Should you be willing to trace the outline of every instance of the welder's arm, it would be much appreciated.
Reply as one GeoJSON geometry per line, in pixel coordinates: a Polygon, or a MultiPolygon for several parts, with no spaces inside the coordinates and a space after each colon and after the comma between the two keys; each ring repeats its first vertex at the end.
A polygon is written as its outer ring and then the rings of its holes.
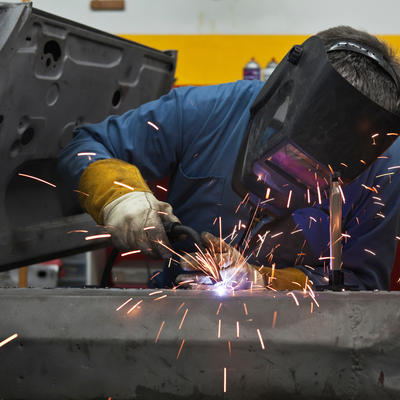
{"type": "Polygon", "coordinates": [[[116,159],[98,160],[90,165],[82,174],[79,185],[79,199],[82,209],[91,215],[98,224],[105,225],[107,232],[111,234],[111,240],[114,246],[121,250],[140,250],[144,254],[152,258],[169,257],[172,253],[167,249],[171,247],[162,223],[164,221],[179,222],[178,218],[174,216],[172,208],[169,204],[157,200],[152,193],[136,166],[116,159]]]}
{"type": "Polygon", "coordinates": [[[183,274],[178,276],[176,282],[178,284],[184,282],[195,283],[189,286],[195,288],[197,283],[211,283],[214,279],[208,276],[213,274],[209,270],[209,266],[215,266],[220,273],[220,276],[226,285],[235,289],[242,289],[248,286],[247,283],[252,282],[256,284],[262,284],[266,287],[272,288],[276,290],[297,290],[306,288],[306,283],[310,284],[306,275],[298,269],[294,268],[287,268],[273,271],[271,267],[257,267],[247,263],[242,254],[229,245],[207,232],[203,232],[201,236],[203,244],[208,251],[206,255],[187,255],[181,258],[181,266],[184,270],[191,271],[197,271],[197,274],[183,274]],[[208,265],[205,269],[204,265],[208,265]]]}

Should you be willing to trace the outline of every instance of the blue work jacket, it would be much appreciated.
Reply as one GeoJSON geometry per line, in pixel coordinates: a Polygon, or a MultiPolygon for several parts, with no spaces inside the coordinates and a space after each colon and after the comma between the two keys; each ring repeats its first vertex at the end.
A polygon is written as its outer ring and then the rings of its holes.
{"type": "MultiPolygon", "coordinates": [[[[191,227],[199,232],[208,231],[216,236],[226,238],[234,244],[239,243],[254,213],[254,209],[231,189],[232,174],[238,153],[250,119],[250,107],[264,84],[259,81],[239,81],[215,86],[177,88],[158,100],[146,104],[121,116],[111,116],[101,123],[79,127],[77,135],[62,152],[59,161],[59,172],[73,190],[78,188],[81,174],[90,163],[101,159],[116,158],[136,165],[146,180],[159,179],[169,175],[170,181],[167,201],[172,205],[175,214],[183,224],[191,227]],[[76,156],[80,152],[93,152],[97,154],[90,159],[76,156]]],[[[346,235],[343,242],[343,269],[346,283],[359,285],[361,289],[387,289],[394,260],[399,231],[400,201],[400,175],[396,167],[400,165],[400,141],[396,141],[388,151],[357,179],[343,188],[345,200],[343,207],[343,231],[346,235]]],[[[283,220],[270,222],[270,231],[259,252],[253,251],[251,264],[268,266],[275,262],[276,268],[295,267],[306,273],[314,284],[324,284],[328,272],[329,258],[329,200],[325,199],[321,204],[297,210],[283,220]]],[[[173,263],[170,268],[164,268],[165,283],[170,283],[180,271],[179,265],[173,263]]],[[[177,250],[194,251],[189,240],[174,245],[177,250]]],[[[253,237],[267,220],[263,219],[252,231],[253,237]]],[[[258,250],[260,243],[254,240],[254,249],[258,250]]]]}

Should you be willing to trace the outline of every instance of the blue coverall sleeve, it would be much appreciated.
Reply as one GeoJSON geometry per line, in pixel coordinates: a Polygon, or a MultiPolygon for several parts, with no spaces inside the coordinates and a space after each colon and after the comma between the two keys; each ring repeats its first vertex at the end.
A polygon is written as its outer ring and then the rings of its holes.
{"type": "Polygon", "coordinates": [[[78,189],[81,173],[94,161],[110,158],[117,158],[133,164],[138,167],[145,179],[156,179],[166,176],[176,164],[182,144],[182,122],[181,97],[176,89],[158,100],[143,105],[136,110],[131,110],[120,116],[111,116],[101,123],[79,127],[76,131],[76,136],[63,151],[59,158],[59,170],[63,178],[72,189],[78,189]],[[92,157],[78,155],[84,152],[95,153],[92,157]]]}

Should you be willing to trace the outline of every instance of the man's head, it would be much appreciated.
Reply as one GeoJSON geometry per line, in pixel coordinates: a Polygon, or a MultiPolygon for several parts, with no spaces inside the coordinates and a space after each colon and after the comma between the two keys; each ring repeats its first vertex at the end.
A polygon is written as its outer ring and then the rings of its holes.
{"type": "MultiPolygon", "coordinates": [[[[370,99],[386,109],[394,113],[400,114],[399,103],[399,93],[393,80],[389,74],[375,61],[371,58],[352,51],[332,51],[328,53],[328,59],[335,69],[350,83],[370,99]]],[[[340,40],[344,40],[367,46],[381,53],[393,69],[400,80],[400,66],[394,50],[391,46],[374,36],[364,31],[357,30],[347,26],[339,26],[319,32],[316,36],[321,39],[325,46],[340,40]]]]}

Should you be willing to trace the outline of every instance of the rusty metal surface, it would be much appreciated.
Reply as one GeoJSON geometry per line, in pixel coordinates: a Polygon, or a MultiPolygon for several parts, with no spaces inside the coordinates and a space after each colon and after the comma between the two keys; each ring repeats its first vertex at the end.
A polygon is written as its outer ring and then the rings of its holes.
{"type": "Polygon", "coordinates": [[[399,302],[400,293],[378,292],[341,293],[325,292],[317,294],[318,307],[308,294],[294,291],[300,305],[289,293],[257,292],[239,292],[222,295],[208,291],[168,291],[105,289],[0,289],[1,318],[0,342],[15,333],[19,336],[0,348],[0,399],[168,399],[259,399],[263,398],[308,399],[397,399],[400,394],[399,302]],[[130,302],[116,312],[118,307],[131,298],[130,302]],[[224,392],[224,372],[226,376],[226,392],[224,392]],[[263,349],[258,330],[263,341],[263,349]]]}

